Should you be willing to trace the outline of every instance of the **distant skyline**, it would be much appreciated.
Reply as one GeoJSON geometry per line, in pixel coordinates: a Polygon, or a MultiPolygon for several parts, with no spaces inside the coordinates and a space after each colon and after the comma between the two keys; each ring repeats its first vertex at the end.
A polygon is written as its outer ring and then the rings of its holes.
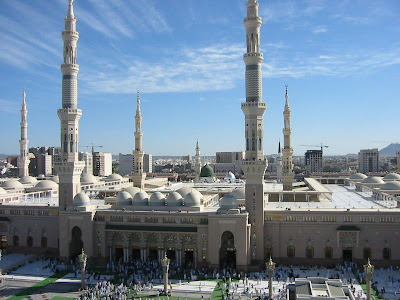
{"type": "MultiPolygon", "coordinates": [[[[245,50],[245,0],[134,0],[74,0],[79,35],[77,62],[80,66],[78,105],[83,111],[80,127],[80,151],[87,151],[85,145],[92,143],[103,146],[102,151],[114,153],[132,153],[137,90],[141,91],[144,152],[155,155],[195,155],[195,142],[199,139],[202,155],[214,155],[217,151],[244,151],[244,116],[239,105],[245,98],[243,54],[245,50]]],[[[290,104],[292,112],[292,140],[295,156],[303,155],[306,150],[314,148],[299,146],[325,144],[331,146],[323,152],[327,155],[356,153],[363,148],[381,148],[400,141],[398,120],[400,84],[400,2],[395,0],[374,1],[370,0],[299,0],[259,0],[263,25],[261,29],[261,50],[264,54],[263,77],[263,99],[269,106],[265,114],[264,150],[266,155],[277,153],[279,140],[284,141],[282,132],[285,83],[289,86],[290,104]]],[[[2,39],[0,46],[0,129],[0,153],[19,154],[20,110],[23,86],[27,94],[29,147],[42,146],[59,146],[59,120],[56,112],[61,106],[61,82],[62,44],[61,35],[68,4],[68,0],[32,1],[15,0],[11,1],[0,1],[0,32],[2,39]]]]}

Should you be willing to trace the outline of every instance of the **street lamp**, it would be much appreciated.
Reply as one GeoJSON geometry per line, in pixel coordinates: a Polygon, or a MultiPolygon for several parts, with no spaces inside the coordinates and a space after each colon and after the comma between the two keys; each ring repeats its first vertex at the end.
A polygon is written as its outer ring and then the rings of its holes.
{"type": "Polygon", "coordinates": [[[272,299],[273,294],[272,283],[273,276],[275,268],[275,264],[276,265],[272,260],[271,255],[270,258],[268,262],[266,263],[266,267],[269,278],[269,299],[272,299]]]}
{"type": "Polygon", "coordinates": [[[82,248],[82,253],[79,255],[78,256],[79,261],[81,270],[81,289],[84,289],[85,285],[85,272],[87,260],[87,256],[82,248]]]}
{"type": "Polygon", "coordinates": [[[170,263],[170,259],[168,258],[166,253],[165,252],[165,256],[162,260],[161,258],[161,264],[163,268],[164,284],[164,291],[167,295],[168,289],[168,271],[170,263]]]}
{"type": "Polygon", "coordinates": [[[371,300],[371,283],[372,277],[374,270],[374,266],[372,265],[371,264],[369,259],[369,257],[366,265],[364,265],[364,269],[366,276],[367,295],[367,300],[371,300]]]}

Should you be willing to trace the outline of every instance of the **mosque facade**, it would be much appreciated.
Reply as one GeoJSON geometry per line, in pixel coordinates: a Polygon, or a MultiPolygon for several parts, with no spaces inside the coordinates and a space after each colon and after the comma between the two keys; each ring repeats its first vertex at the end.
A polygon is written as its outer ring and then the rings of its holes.
{"type": "MultiPolygon", "coordinates": [[[[264,181],[264,174],[268,164],[263,152],[264,125],[263,118],[267,105],[262,99],[262,67],[263,55],[260,51],[260,30],[262,21],[258,14],[259,2],[255,0],[247,0],[247,15],[245,20],[247,51],[244,55],[246,86],[246,100],[241,106],[245,119],[246,158],[242,166],[246,184],[214,181],[212,168],[206,165],[201,168],[200,147],[196,146],[196,183],[160,184],[154,179],[147,178],[143,170],[142,119],[139,94],[137,98],[134,161],[134,172],[130,180],[114,174],[104,178],[97,178],[89,174],[81,174],[85,164],[78,159],[79,123],[82,112],[78,107],[77,82],[79,67],[76,56],[78,38],[72,0],[70,0],[63,33],[64,62],[61,66],[62,76],[62,106],[59,110],[62,156],[56,163],[58,177],[38,180],[22,172],[20,180],[5,180],[0,185],[0,225],[1,247],[10,252],[27,251],[52,254],[66,260],[74,258],[84,249],[91,262],[128,261],[133,259],[160,260],[165,254],[179,265],[216,268],[233,267],[239,270],[255,270],[263,268],[270,256],[278,263],[293,264],[332,265],[347,260],[362,262],[369,258],[377,265],[392,265],[400,263],[400,211],[398,204],[400,193],[400,175],[389,174],[383,178],[372,178],[356,173],[339,184],[323,184],[312,177],[300,182],[293,182],[290,112],[287,90],[284,114],[284,141],[282,169],[282,183],[264,181]]],[[[26,107],[22,110],[21,139],[27,142],[26,107]]]]}

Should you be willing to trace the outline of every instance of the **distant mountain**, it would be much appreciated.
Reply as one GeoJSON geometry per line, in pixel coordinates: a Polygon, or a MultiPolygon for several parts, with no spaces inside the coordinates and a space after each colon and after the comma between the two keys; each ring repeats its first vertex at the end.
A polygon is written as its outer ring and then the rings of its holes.
{"type": "Polygon", "coordinates": [[[382,157],[395,157],[398,150],[399,152],[400,148],[400,143],[391,143],[391,144],[384,148],[380,150],[379,151],[379,155],[382,157]]]}

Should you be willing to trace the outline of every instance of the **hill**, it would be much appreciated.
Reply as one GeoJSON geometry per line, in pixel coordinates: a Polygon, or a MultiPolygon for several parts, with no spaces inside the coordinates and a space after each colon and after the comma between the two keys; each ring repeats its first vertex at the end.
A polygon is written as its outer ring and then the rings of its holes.
{"type": "Polygon", "coordinates": [[[400,148],[400,143],[391,143],[391,144],[387,146],[379,151],[379,155],[382,157],[395,157],[398,150],[399,152],[400,148]]]}

